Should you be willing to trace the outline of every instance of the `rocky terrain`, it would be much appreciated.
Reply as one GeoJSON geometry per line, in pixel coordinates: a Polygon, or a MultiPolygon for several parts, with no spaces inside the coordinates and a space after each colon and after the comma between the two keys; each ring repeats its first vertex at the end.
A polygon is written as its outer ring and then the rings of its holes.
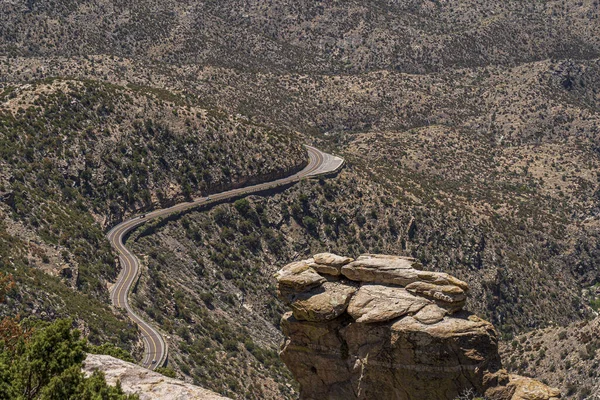
{"type": "Polygon", "coordinates": [[[10,56],[30,56],[112,54],[165,63],[224,65],[244,70],[322,72],[357,72],[382,69],[421,73],[451,68],[498,64],[511,65],[549,58],[591,58],[599,54],[598,29],[598,3],[592,0],[573,3],[559,1],[494,1],[462,0],[457,2],[401,0],[384,0],[366,3],[357,1],[295,1],[278,0],[267,3],[256,1],[193,2],[186,0],[128,2],[96,1],[81,3],[68,0],[54,2],[3,2],[1,10],[0,51],[10,56]]]}
{"type": "Polygon", "coordinates": [[[138,365],[106,355],[88,354],[84,362],[84,371],[86,375],[90,375],[95,371],[99,371],[104,374],[108,383],[114,385],[118,382],[125,393],[133,394],[137,394],[141,400],[160,399],[168,400],[185,399],[214,400],[226,400],[226,398],[202,388],[182,382],[179,380],[167,377],[159,373],[151,371],[138,365]]]}
{"type": "MultiPolygon", "coordinates": [[[[413,200],[402,196],[403,201],[395,200],[395,192],[386,185],[368,180],[375,176],[364,174],[365,166],[354,161],[334,179],[307,181],[279,193],[266,196],[252,196],[235,204],[217,206],[210,210],[188,213],[179,219],[158,225],[151,235],[131,238],[130,245],[147,261],[148,275],[141,280],[134,298],[149,317],[166,326],[171,335],[171,352],[174,369],[181,365],[187,376],[216,391],[222,390],[223,384],[213,380],[212,387],[208,375],[233,376],[242,381],[234,366],[246,359],[244,339],[248,335],[263,348],[275,352],[282,338],[277,328],[285,307],[277,297],[272,275],[278,265],[328,249],[355,257],[367,251],[418,256],[426,270],[447,271],[469,282],[472,295],[467,301],[467,308],[492,321],[501,329],[519,324],[526,326],[538,318],[566,324],[576,316],[567,311],[573,306],[576,293],[565,291],[560,280],[544,281],[529,275],[529,271],[497,265],[504,251],[525,252],[533,239],[507,225],[507,239],[516,232],[521,239],[508,242],[493,234],[494,226],[471,221],[465,214],[443,205],[445,216],[425,207],[409,207],[413,200]],[[242,351],[226,351],[223,340],[202,325],[207,316],[224,319],[233,330],[242,333],[238,336],[228,334],[242,351]],[[189,344],[198,341],[210,343],[210,350],[228,357],[205,358],[206,351],[189,344]],[[562,301],[535,301],[529,293],[542,295],[552,290],[562,301]],[[531,306],[535,309],[543,308],[543,314],[521,312],[531,306]],[[175,300],[170,293],[180,287],[186,288],[175,300]],[[488,288],[499,290],[494,298],[488,288]],[[148,299],[160,299],[151,306],[148,299]],[[510,317],[513,323],[499,323],[510,317]],[[229,363],[232,369],[222,368],[229,363]]],[[[589,294],[580,298],[584,307],[594,303],[589,294]]],[[[532,258],[536,254],[529,247],[532,258]]]]}
{"type": "Polygon", "coordinates": [[[580,399],[593,399],[600,396],[600,388],[598,387],[600,359],[599,355],[600,343],[600,318],[577,322],[565,327],[557,326],[550,327],[519,335],[509,342],[502,343],[499,349],[509,369],[528,376],[534,376],[549,384],[562,387],[567,396],[580,399]]]}
{"type": "Polygon", "coordinates": [[[423,270],[414,258],[383,255],[362,255],[355,260],[330,253],[319,253],[309,259],[288,264],[276,274],[279,296],[292,310],[283,316],[281,325],[285,340],[282,346],[281,357],[299,382],[301,399],[368,399],[375,398],[398,399],[453,399],[468,393],[482,394],[491,399],[547,400],[560,398],[560,391],[528,378],[512,375],[501,369],[496,331],[491,324],[464,310],[463,306],[469,289],[468,284],[448,274],[423,270]]]}

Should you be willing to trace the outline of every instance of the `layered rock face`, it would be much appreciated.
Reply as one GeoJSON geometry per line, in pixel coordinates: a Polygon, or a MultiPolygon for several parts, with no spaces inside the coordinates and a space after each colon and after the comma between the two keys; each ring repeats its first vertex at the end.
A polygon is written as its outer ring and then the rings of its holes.
{"type": "Polygon", "coordinates": [[[357,260],[323,252],[310,259],[288,264],[276,274],[279,296],[292,310],[283,316],[281,325],[285,338],[280,355],[300,383],[302,399],[452,399],[467,393],[480,393],[493,400],[545,400],[559,398],[560,392],[532,379],[507,374],[501,367],[496,330],[492,325],[463,309],[469,288],[468,284],[448,274],[421,270],[418,261],[407,257],[380,255],[362,255],[357,260]]]}

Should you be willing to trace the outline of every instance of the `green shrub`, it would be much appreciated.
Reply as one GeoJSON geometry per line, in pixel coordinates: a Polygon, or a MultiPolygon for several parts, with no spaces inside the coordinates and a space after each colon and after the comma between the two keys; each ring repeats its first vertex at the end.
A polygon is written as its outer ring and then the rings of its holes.
{"type": "Polygon", "coordinates": [[[200,295],[201,300],[208,306],[212,305],[212,303],[214,299],[214,294],[211,292],[201,292],[200,295]]]}
{"type": "MultiPolygon", "coordinates": [[[[103,373],[96,371],[87,379],[82,371],[83,361],[86,356],[87,346],[85,340],[81,339],[79,331],[71,329],[72,322],[68,320],[58,320],[50,324],[39,324],[26,328],[11,320],[18,332],[20,337],[1,338],[0,351],[0,383],[0,398],[39,399],[61,399],[76,398],[80,399],[103,398],[114,400],[127,399],[138,399],[137,395],[125,395],[119,385],[115,387],[107,385],[103,373]]],[[[4,323],[10,320],[5,319],[4,323]]]]}
{"type": "Polygon", "coordinates": [[[176,378],[176,373],[172,368],[168,367],[157,367],[155,370],[155,372],[161,373],[163,375],[172,378],[176,378]]]}
{"type": "Polygon", "coordinates": [[[316,219],[312,217],[308,216],[306,216],[302,218],[302,223],[303,225],[310,233],[314,235],[318,233],[318,223],[316,219]]]}
{"type": "Polygon", "coordinates": [[[135,361],[131,355],[131,354],[124,350],[110,343],[105,343],[98,346],[92,345],[88,346],[88,352],[94,354],[98,354],[109,355],[113,357],[118,358],[122,360],[134,363],[135,361]]]}
{"type": "Polygon", "coordinates": [[[234,202],[234,206],[239,213],[244,216],[246,216],[250,210],[251,209],[250,202],[245,198],[241,198],[243,199],[239,199],[234,202]]]}

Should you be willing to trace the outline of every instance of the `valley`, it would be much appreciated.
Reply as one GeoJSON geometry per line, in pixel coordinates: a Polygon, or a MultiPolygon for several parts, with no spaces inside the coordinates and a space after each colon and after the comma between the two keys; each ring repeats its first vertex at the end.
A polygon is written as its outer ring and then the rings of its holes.
{"type": "Polygon", "coordinates": [[[313,147],[306,146],[309,160],[304,168],[293,175],[273,181],[243,187],[219,193],[214,193],[209,196],[173,206],[165,209],[150,212],[123,222],[111,229],[107,237],[119,255],[123,267],[115,284],[111,289],[111,302],[117,307],[126,309],[129,317],[141,328],[145,348],[142,366],[151,369],[164,366],[168,357],[167,343],[163,335],[158,330],[141,319],[129,305],[128,296],[132,286],[138,278],[139,272],[139,260],[125,246],[123,239],[133,230],[152,220],[163,217],[167,218],[171,215],[178,214],[190,209],[209,206],[216,202],[221,202],[251,193],[275,189],[308,178],[335,173],[343,166],[343,159],[324,153],[313,147]]]}
{"type": "Polygon", "coordinates": [[[596,370],[600,351],[594,339],[600,307],[600,37],[599,2],[532,1],[286,1],[88,1],[5,1],[0,6],[0,272],[14,276],[15,284],[0,307],[1,316],[41,322],[69,318],[91,345],[113,344],[145,366],[235,399],[298,399],[300,387],[279,357],[286,306],[278,296],[274,273],[286,264],[328,251],[356,258],[365,253],[415,257],[426,271],[448,273],[470,285],[465,308],[492,323],[498,332],[500,354],[508,373],[532,376],[560,389],[564,399],[584,399],[599,393],[596,370]],[[344,167],[334,175],[300,179],[313,160],[305,145],[344,160],[344,167]]]}

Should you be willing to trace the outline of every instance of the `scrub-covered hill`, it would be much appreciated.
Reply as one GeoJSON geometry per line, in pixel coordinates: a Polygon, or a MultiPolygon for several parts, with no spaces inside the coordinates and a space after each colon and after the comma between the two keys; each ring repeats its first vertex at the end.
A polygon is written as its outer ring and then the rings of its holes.
{"type": "Polygon", "coordinates": [[[90,81],[54,79],[17,86],[8,86],[0,94],[0,152],[1,156],[0,189],[0,270],[12,273],[19,282],[18,289],[8,300],[7,311],[19,311],[23,315],[46,319],[68,316],[74,317],[92,341],[109,338],[131,350],[138,339],[135,328],[120,312],[110,311],[107,288],[118,274],[117,261],[104,235],[104,230],[132,213],[163,206],[195,196],[205,195],[224,186],[241,185],[291,173],[305,164],[305,149],[287,132],[274,130],[213,110],[202,109],[183,97],[164,91],[122,87],[90,81]]]}
{"type": "MultiPolygon", "coordinates": [[[[600,177],[600,24],[598,1],[337,1],[87,1],[7,1],[0,4],[0,134],[3,139],[0,177],[2,268],[20,271],[23,312],[49,319],[66,314],[85,315],[91,337],[118,334],[129,349],[137,336],[123,317],[109,313],[106,287],[118,270],[102,230],[124,217],[231,185],[269,177],[301,167],[305,156],[299,144],[303,140],[345,157],[349,166],[336,179],[306,182],[268,197],[251,197],[247,205],[222,205],[159,224],[131,242],[147,266],[133,299],[143,312],[169,332],[173,364],[178,374],[236,398],[294,396],[292,382],[274,355],[281,336],[276,328],[282,308],[273,291],[275,266],[325,250],[351,255],[378,252],[416,256],[427,270],[446,271],[470,283],[473,295],[469,308],[494,323],[504,340],[549,326],[576,324],[598,311],[600,271],[600,177]],[[89,303],[80,307],[82,291],[91,295],[89,303]]],[[[568,393],[568,382],[559,380],[563,371],[541,361],[536,371],[568,393]]],[[[516,345],[514,352],[532,353],[516,345]]]]}
{"type": "Polygon", "coordinates": [[[90,1],[56,0],[3,2],[0,6],[0,51],[9,55],[32,56],[72,56],[104,53],[170,63],[219,65],[243,70],[317,72],[353,72],[383,69],[418,73],[445,70],[449,68],[495,65],[511,65],[551,58],[595,58],[600,51],[598,16],[599,4],[591,0],[579,2],[549,1],[487,1],[473,0],[447,1],[382,0],[366,2],[356,1],[313,1],[309,0],[241,1],[237,0],[196,2],[188,0],[150,1],[90,1]]]}

